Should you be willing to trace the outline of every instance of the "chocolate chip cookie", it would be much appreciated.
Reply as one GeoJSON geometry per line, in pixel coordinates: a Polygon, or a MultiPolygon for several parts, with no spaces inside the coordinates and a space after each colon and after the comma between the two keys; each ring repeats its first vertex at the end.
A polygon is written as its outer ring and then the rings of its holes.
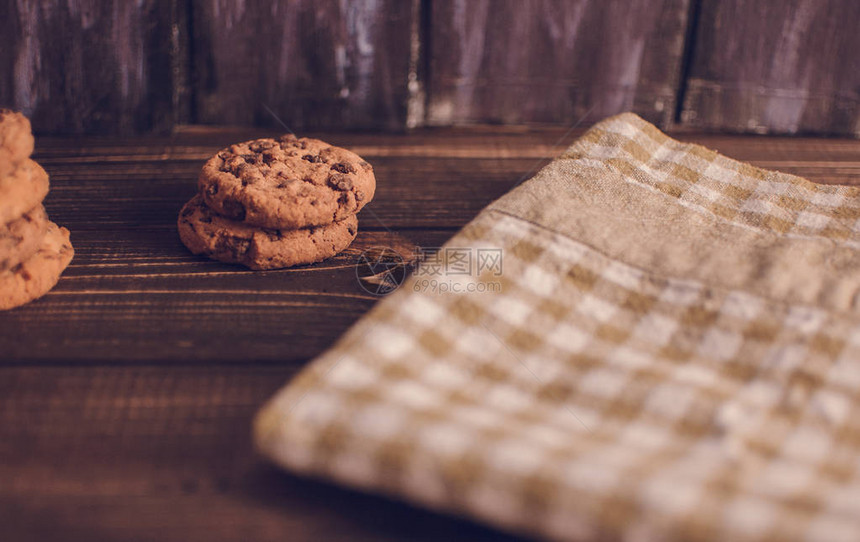
{"type": "Polygon", "coordinates": [[[44,237],[48,224],[46,214],[43,205],[38,205],[17,219],[4,226],[0,225],[0,272],[5,271],[31,257],[38,249],[44,237]]]}
{"type": "Polygon", "coordinates": [[[29,120],[21,114],[7,109],[0,109],[0,177],[4,177],[10,174],[17,166],[31,155],[34,147],[34,141],[29,120]]]}
{"type": "Polygon", "coordinates": [[[276,229],[294,229],[332,224],[358,212],[374,195],[376,182],[371,165],[351,151],[330,145],[320,140],[285,135],[277,139],[259,139],[233,145],[220,151],[204,165],[198,180],[199,190],[209,207],[219,214],[250,225],[276,229]]]}
{"type": "Polygon", "coordinates": [[[61,274],[74,256],[74,250],[69,240],[69,230],[59,227],[52,222],[48,222],[47,231],[37,252],[27,260],[5,271],[0,272],[0,310],[10,309],[26,303],[44,295],[56,284],[61,274]]]}
{"type": "Polygon", "coordinates": [[[48,192],[49,182],[47,173],[34,161],[27,159],[22,162],[7,176],[0,176],[0,224],[7,224],[19,218],[24,214],[41,203],[48,192]]]}
{"type": "Polygon", "coordinates": [[[357,217],[353,214],[328,225],[289,230],[258,228],[220,216],[207,206],[198,194],[185,204],[179,215],[178,228],[181,240],[192,253],[205,255],[216,260],[228,263],[239,263],[255,270],[273,269],[317,262],[333,256],[348,247],[357,234],[357,217]]]}

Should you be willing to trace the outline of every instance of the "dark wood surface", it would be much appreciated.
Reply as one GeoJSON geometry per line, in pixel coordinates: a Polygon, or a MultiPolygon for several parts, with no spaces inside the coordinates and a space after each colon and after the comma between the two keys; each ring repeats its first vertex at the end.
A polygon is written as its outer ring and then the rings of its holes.
{"type": "Polygon", "coordinates": [[[792,0],[773,2],[754,0],[703,0],[697,26],[693,60],[689,69],[682,121],[690,126],[726,131],[789,134],[811,132],[839,134],[860,138],[860,3],[852,0],[792,0]]]}
{"type": "Polygon", "coordinates": [[[279,0],[272,2],[233,2],[218,0],[178,0],[101,3],[82,0],[0,1],[0,105],[25,111],[40,134],[120,134],[162,132],[181,124],[250,125],[293,130],[324,129],[331,130],[370,129],[397,132],[413,126],[482,123],[547,123],[569,127],[584,116],[589,121],[629,109],[663,127],[682,125],[701,130],[781,134],[814,133],[860,137],[860,3],[855,0],[431,0],[279,0]]]}
{"type": "Polygon", "coordinates": [[[80,0],[51,0],[27,2],[0,0],[0,106],[24,110],[38,130],[54,133],[129,133],[169,131],[177,120],[184,120],[188,114],[187,47],[186,5],[180,0],[99,3],[80,0]]]}
{"type": "Polygon", "coordinates": [[[688,12],[688,0],[649,0],[633,2],[608,2],[604,0],[439,0],[430,3],[428,94],[427,122],[431,124],[448,124],[452,122],[553,123],[571,125],[590,112],[589,120],[631,110],[662,126],[668,125],[674,118],[688,12]]]}
{"type": "Polygon", "coordinates": [[[197,122],[227,124],[286,125],[291,130],[325,127],[343,129],[359,127],[365,128],[404,129],[407,110],[409,57],[413,1],[396,0],[340,2],[336,0],[282,0],[264,3],[205,0],[193,4],[193,51],[197,122]]]}
{"type": "MultiPolygon", "coordinates": [[[[357,286],[353,257],[363,248],[381,244],[438,246],[492,200],[556,155],[577,135],[561,129],[472,128],[466,129],[427,129],[406,135],[320,134],[325,139],[354,149],[374,164],[379,182],[378,197],[361,213],[359,237],[349,252],[329,262],[291,270],[258,273],[193,257],[178,242],[174,222],[180,206],[194,191],[195,176],[203,161],[221,146],[265,132],[189,127],[170,137],[58,139],[39,138],[36,157],[51,175],[53,187],[46,204],[53,220],[69,227],[78,254],[56,289],[38,302],[0,314],[0,540],[296,541],[339,540],[507,540],[507,536],[472,523],[280,472],[254,454],[249,434],[251,417],[263,402],[377,301],[357,286]]],[[[821,182],[860,184],[860,142],[846,140],[678,135],[759,165],[802,175],[821,182]]]]}

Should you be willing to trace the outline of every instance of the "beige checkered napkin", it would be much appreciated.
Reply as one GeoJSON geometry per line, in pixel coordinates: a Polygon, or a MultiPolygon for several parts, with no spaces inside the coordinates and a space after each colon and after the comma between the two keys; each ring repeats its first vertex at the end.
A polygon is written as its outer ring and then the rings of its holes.
{"type": "Polygon", "coordinates": [[[437,270],[426,268],[383,301],[275,397],[258,415],[255,440],[264,454],[283,467],[478,519],[501,528],[561,540],[785,540],[860,541],[860,190],[818,185],[793,176],[761,170],[671,139],[632,113],[602,121],[535,177],[494,203],[445,245],[437,270]]]}

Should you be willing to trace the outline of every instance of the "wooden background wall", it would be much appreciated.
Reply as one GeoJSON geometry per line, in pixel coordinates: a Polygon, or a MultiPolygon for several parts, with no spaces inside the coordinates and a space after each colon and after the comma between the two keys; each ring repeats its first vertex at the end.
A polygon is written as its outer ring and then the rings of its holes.
{"type": "Polygon", "coordinates": [[[818,133],[860,137],[860,3],[855,0],[279,0],[258,3],[223,0],[0,0],[0,105],[25,111],[39,133],[117,133],[166,132],[178,123],[288,125],[292,130],[337,129],[400,130],[412,126],[469,123],[553,123],[569,126],[585,116],[587,122],[630,109],[665,128],[681,125],[720,131],[793,134],[818,133]]]}

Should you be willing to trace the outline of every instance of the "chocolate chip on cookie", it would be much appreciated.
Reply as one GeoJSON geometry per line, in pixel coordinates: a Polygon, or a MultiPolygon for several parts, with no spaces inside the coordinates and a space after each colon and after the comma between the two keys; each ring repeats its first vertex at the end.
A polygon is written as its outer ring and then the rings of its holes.
{"type": "Polygon", "coordinates": [[[47,173],[35,162],[29,159],[24,159],[8,176],[0,176],[0,224],[6,224],[16,220],[33,208],[40,204],[49,191],[49,182],[47,173]]]}
{"type": "Polygon", "coordinates": [[[0,272],[8,270],[31,257],[38,249],[41,244],[47,230],[48,224],[47,217],[43,205],[38,205],[17,219],[5,225],[0,225],[0,272]]]}
{"type": "Polygon", "coordinates": [[[34,141],[29,120],[21,114],[0,108],[0,310],[16,307],[42,296],[54,286],[73,256],[74,251],[69,240],[69,231],[49,221],[42,203],[49,190],[48,175],[41,166],[29,158],[33,150],[34,141]]]}
{"type": "Polygon", "coordinates": [[[208,206],[217,213],[254,226],[277,229],[293,229],[330,224],[355,214],[372,199],[376,184],[372,167],[353,152],[313,139],[288,135],[275,139],[259,139],[233,145],[220,151],[204,165],[198,180],[199,191],[208,206]]]}
{"type": "Polygon", "coordinates": [[[322,226],[287,230],[259,228],[221,216],[207,206],[200,194],[185,204],[179,215],[178,228],[181,240],[192,253],[205,255],[216,260],[228,263],[238,263],[255,270],[272,269],[314,263],[333,256],[348,247],[357,234],[357,218],[353,213],[341,220],[322,226]]]}
{"type": "Polygon", "coordinates": [[[48,222],[47,231],[36,253],[26,260],[5,271],[0,272],[0,310],[8,309],[22,305],[47,293],[57,282],[61,274],[69,264],[74,255],[74,250],[69,240],[69,230],[59,227],[52,222],[48,222]]]}

